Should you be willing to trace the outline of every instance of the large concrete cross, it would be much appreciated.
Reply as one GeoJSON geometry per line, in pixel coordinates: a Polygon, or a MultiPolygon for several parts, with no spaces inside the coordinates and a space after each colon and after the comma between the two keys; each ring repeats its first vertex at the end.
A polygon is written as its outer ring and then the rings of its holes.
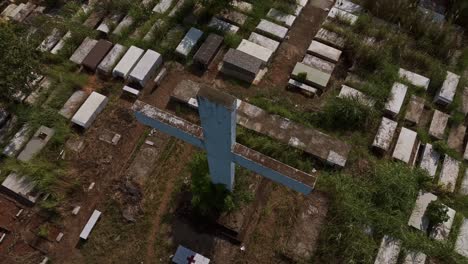
{"type": "Polygon", "coordinates": [[[316,176],[303,172],[253,150],[236,142],[236,119],[237,99],[227,94],[212,88],[204,86],[200,90],[197,97],[199,114],[201,122],[201,127],[174,115],[137,100],[132,108],[138,121],[146,125],[178,138],[206,151],[211,179],[214,184],[224,184],[229,191],[233,190],[235,170],[235,163],[280,184],[307,195],[312,191],[316,181],[316,176]]]}

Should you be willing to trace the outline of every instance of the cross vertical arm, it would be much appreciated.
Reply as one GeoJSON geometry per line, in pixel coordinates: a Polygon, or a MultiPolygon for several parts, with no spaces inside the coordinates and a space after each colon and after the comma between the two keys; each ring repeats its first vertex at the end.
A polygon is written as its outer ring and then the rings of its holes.
{"type": "Polygon", "coordinates": [[[201,127],[191,123],[172,114],[163,111],[155,107],[140,101],[136,101],[132,108],[138,121],[141,123],[175,137],[204,150],[205,148],[203,137],[203,131],[201,127]]]}
{"type": "Polygon", "coordinates": [[[235,163],[241,166],[265,177],[280,184],[306,195],[310,194],[314,187],[317,179],[316,176],[303,172],[280,162],[240,144],[236,143],[233,149],[233,159],[235,163]]]}

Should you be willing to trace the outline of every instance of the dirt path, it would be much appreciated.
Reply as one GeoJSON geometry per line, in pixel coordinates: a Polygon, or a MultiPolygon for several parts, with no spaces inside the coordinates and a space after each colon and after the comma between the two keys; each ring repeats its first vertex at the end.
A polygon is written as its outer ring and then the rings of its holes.
{"type": "Polygon", "coordinates": [[[261,82],[259,86],[264,87],[286,87],[290,75],[296,63],[302,61],[303,58],[311,41],[320,27],[327,13],[323,10],[315,7],[310,2],[303,10],[300,16],[296,20],[289,32],[289,39],[282,42],[273,60],[270,64],[268,72],[261,82]]]}

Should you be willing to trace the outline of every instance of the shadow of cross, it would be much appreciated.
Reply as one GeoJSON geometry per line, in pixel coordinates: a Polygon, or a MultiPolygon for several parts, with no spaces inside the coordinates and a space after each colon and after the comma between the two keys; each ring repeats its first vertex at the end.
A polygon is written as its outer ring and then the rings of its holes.
{"type": "Polygon", "coordinates": [[[212,184],[224,184],[229,191],[233,190],[235,170],[235,163],[273,181],[307,195],[311,192],[314,187],[317,177],[294,168],[236,142],[236,119],[237,99],[232,96],[218,90],[203,85],[197,96],[199,114],[201,122],[201,126],[196,125],[177,116],[140,101],[136,101],[132,108],[138,121],[148,126],[173,136],[191,144],[206,151],[212,184]]]}

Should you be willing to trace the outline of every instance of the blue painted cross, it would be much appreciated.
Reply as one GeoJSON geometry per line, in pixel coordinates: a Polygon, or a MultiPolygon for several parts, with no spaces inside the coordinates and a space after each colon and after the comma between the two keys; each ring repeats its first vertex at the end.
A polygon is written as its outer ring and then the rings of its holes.
{"type": "Polygon", "coordinates": [[[133,109],[139,122],[173,136],[189,143],[206,151],[211,179],[214,184],[224,184],[226,188],[232,191],[234,187],[235,163],[280,184],[307,195],[312,191],[316,181],[316,176],[298,170],[240,144],[236,142],[236,119],[237,99],[223,92],[205,86],[200,89],[197,98],[201,127],[174,115],[140,101],[135,102],[133,109]]]}

